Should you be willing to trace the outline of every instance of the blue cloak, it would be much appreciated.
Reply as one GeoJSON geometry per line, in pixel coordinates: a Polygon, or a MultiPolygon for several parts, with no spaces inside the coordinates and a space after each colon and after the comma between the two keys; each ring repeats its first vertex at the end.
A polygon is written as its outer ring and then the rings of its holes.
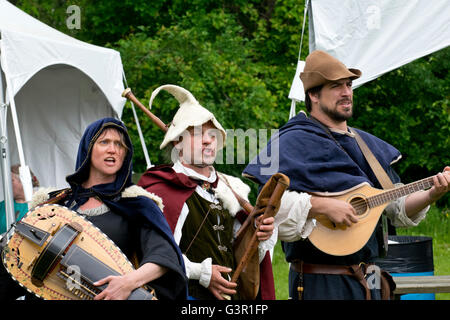
{"type": "MultiPolygon", "coordinates": [[[[267,146],[249,164],[245,169],[243,174],[259,184],[264,184],[273,173],[280,172],[286,174],[290,179],[290,190],[302,192],[336,192],[343,191],[365,182],[374,187],[381,188],[376,178],[360,150],[355,139],[344,134],[332,133],[335,139],[339,142],[340,146],[318,125],[307,117],[304,113],[300,112],[283,126],[276,135],[272,136],[267,146]]],[[[380,139],[361,130],[353,129],[359,133],[393,181],[395,183],[399,181],[398,177],[390,167],[391,163],[399,159],[401,155],[399,151],[391,145],[380,139]]]]}

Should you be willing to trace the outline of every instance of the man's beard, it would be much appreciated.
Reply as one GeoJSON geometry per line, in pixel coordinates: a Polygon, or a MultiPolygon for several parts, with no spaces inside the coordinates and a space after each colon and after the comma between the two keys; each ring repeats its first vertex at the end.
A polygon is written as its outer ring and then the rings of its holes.
{"type": "MultiPolygon", "coordinates": [[[[320,107],[322,111],[323,112],[331,119],[336,122],[342,122],[346,121],[352,117],[352,108],[348,113],[340,112],[336,109],[338,108],[332,109],[331,109],[326,106],[320,103],[320,107]]],[[[336,102],[336,107],[339,103],[343,102],[343,100],[336,102]]]]}

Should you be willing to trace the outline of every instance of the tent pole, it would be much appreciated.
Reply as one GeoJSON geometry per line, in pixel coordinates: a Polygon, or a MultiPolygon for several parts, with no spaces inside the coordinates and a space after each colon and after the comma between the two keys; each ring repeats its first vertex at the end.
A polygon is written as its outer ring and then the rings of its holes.
{"type": "Polygon", "coordinates": [[[14,232],[14,228],[10,228],[13,223],[15,223],[16,217],[15,217],[12,186],[11,178],[10,159],[7,134],[7,112],[6,97],[3,78],[3,74],[0,63],[0,148],[1,156],[0,160],[1,166],[1,172],[3,180],[3,186],[5,207],[6,223],[6,228],[7,232],[6,239],[9,240],[14,232]]]}
{"type": "Polygon", "coordinates": [[[304,12],[303,22],[302,24],[302,28],[300,44],[299,52],[298,56],[298,60],[301,60],[301,53],[302,49],[303,39],[305,28],[306,21],[307,17],[309,2],[309,0],[306,0],[304,12]]]}
{"type": "MultiPolygon", "coordinates": [[[[300,65],[301,61],[301,56],[303,41],[304,34],[307,16],[309,5],[309,0],[306,0],[305,4],[303,20],[302,25],[301,37],[299,49],[298,58],[295,77],[299,76],[299,70],[300,65]]],[[[290,93],[289,95],[292,101],[291,102],[291,106],[290,110],[289,119],[293,118],[296,114],[296,101],[293,97],[292,99],[290,93]]],[[[300,99],[300,101],[304,101],[304,96],[305,95],[301,94],[300,99]]],[[[292,85],[294,88],[295,80],[299,80],[298,79],[294,79],[294,81],[292,85]]],[[[299,85],[300,86],[303,91],[303,86],[300,82],[299,85]]],[[[303,67],[300,71],[303,71],[304,65],[303,63],[303,67]]],[[[299,98],[298,96],[297,99],[299,98]]]]}
{"type": "MultiPolygon", "coordinates": [[[[152,165],[149,157],[148,152],[143,135],[138,118],[133,102],[130,101],[132,108],[133,114],[137,128],[139,137],[141,142],[142,150],[143,148],[144,157],[146,161],[147,169],[151,167],[152,167],[152,165]]],[[[128,86],[125,75],[123,72],[123,79],[125,83],[125,87],[129,87],[128,86]]]]}
{"type": "Polygon", "coordinates": [[[139,122],[137,114],[133,103],[130,101],[132,108],[133,113],[137,127],[138,132],[140,139],[143,151],[147,166],[147,169],[151,167],[153,167],[152,166],[148,153],[143,135],[139,122]]]}
{"type": "Polygon", "coordinates": [[[291,102],[291,107],[289,117],[289,119],[293,118],[296,114],[296,102],[293,98],[291,102]]]}
{"type": "Polygon", "coordinates": [[[8,93],[9,99],[9,103],[16,139],[17,148],[18,152],[20,165],[19,170],[19,174],[21,182],[23,187],[25,199],[27,202],[31,201],[32,196],[33,192],[32,184],[31,175],[29,168],[25,163],[25,160],[21,135],[20,128],[17,116],[17,112],[14,97],[14,95],[10,81],[7,81],[10,79],[6,79],[6,88],[8,93]]]}

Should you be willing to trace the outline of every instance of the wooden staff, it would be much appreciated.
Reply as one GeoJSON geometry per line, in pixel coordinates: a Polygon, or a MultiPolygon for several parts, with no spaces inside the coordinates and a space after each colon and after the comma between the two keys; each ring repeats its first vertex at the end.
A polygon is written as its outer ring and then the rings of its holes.
{"type": "MultiPolygon", "coordinates": [[[[276,186],[274,190],[269,199],[269,201],[260,220],[261,224],[264,219],[276,216],[276,211],[279,205],[281,197],[289,185],[289,179],[282,174],[278,173],[277,182],[276,186]]],[[[236,282],[240,275],[247,265],[251,257],[255,254],[258,247],[260,241],[257,238],[257,233],[259,229],[259,225],[258,225],[252,236],[251,240],[245,244],[247,248],[246,249],[232,277],[231,282],[236,282]]]]}
{"type": "Polygon", "coordinates": [[[165,132],[167,132],[168,128],[168,126],[163,122],[149,110],[135,97],[130,88],[126,88],[122,94],[122,97],[125,97],[139,107],[159,128],[165,132]]]}

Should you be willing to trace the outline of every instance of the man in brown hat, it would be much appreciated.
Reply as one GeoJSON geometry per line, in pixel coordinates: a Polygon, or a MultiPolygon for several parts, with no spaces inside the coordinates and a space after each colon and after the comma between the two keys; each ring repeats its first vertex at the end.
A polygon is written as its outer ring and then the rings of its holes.
{"type": "Polygon", "coordinates": [[[325,52],[317,50],[310,54],[307,58],[304,71],[299,75],[304,85],[305,95],[305,103],[307,110],[314,118],[314,114],[322,120],[327,121],[331,121],[340,127],[345,128],[346,122],[352,115],[352,80],[359,78],[361,75],[361,71],[357,69],[347,69],[345,65],[325,52]],[[327,86],[321,96],[321,91],[325,84],[337,89],[338,87],[345,90],[328,90],[327,86]],[[319,107],[312,111],[312,99],[319,107]],[[321,104],[316,98],[322,96],[321,104]],[[329,107],[329,104],[334,104],[336,107],[329,107]],[[339,104],[343,108],[338,108],[339,104]]]}
{"type": "MultiPolygon", "coordinates": [[[[272,150],[272,144],[277,143],[280,151],[278,155],[279,171],[290,177],[290,188],[283,196],[280,209],[277,215],[279,220],[278,237],[282,242],[287,261],[291,264],[289,278],[289,294],[292,299],[377,299],[390,297],[389,280],[380,269],[372,264],[387,249],[384,217],[377,220],[360,248],[349,253],[330,253],[310,237],[317,227],[317,221],[325,217],[331,226],[345,230],[362,223],[354,207],[347,202],[329,197],[350,192],[365,184],[381,190],[386,183],[380,182],[360,149],[355,137],[360,136],[378,161],[388,180],[400,185],[400,179],[391,166],[401,158],[400,152],[388,143],[364,131],[348,127],[347,122],[353,111],[353,99],[352,80],[361,77],[361,71],[349,68],[324,51],[314,51],[307,57],[304,70],[300,75],[306,95],[305,103],[309,116],[301,111],[280,129],[277,137],[273,137],[267,146],[267,150],[272,150]]],[[[392,201],[385,209],[386,215],[394,226],[415,226],[425,218],[429,205],[448,192],[450,183],[450,167],[446,166],[442,173],[438,173],[433,179],[434,185],[426,191],[418,191],[392,201]]],[[[263,185],[269,177],[266,169],[262,175],[263,162],[258,159],[265,154],[261,154],[244,169],[244,175],[263,185]]],[[[344,251],[351,245],[350,240],[339,247],[334,243],[337,251],[344,251]]]]}

